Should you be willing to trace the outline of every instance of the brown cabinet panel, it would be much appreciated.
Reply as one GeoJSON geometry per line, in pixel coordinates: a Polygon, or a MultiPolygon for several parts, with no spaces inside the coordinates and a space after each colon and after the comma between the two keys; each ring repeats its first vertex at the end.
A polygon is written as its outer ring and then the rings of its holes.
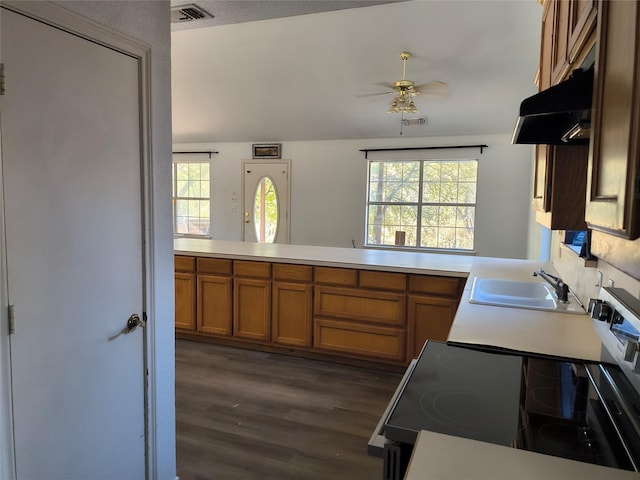
{"type": "Polygon", "coordinates": [[[326,267],[314,267],[315,284],[338,285],[356,287],[357,285],[357,270],[340,268],[326,267]]]}
{"type": "Polygon", "coordinates": [[[444,296],[454,298],[459,298],[463,289],[466,278],[456,277],[448,277],[428,275],[409,275],[409,291],[413,293],[420,293],[430,295],[444,296]]]}
{"type": "Polygon", "coordinates": [[[232,260],[224,259],[218,259],[199,257],[197,260],[197,273],[204,273],[222,275],[230,275],[233,273],[232,264],[232,260]]]}
{"type": "Polygon", "coordinates": [[[234,278],[233,327],[233,336],[256,340],[268,341],[270,337],[271,291],[271,285],[270,281],[255,279],[234,278]]]}
{"type": "Polygon", "coordinates": [[[587,191],[586,220],[591,228],[633,240],[640,236],[640,196],[636,193],[639,187],[640,153],[640,3],[635,1],[599,2],[597,74],[595,81],[595,113],[592,125],[592,148],[589,162],[587,191]]]}
{"type": "Polygon", "coordinates": [[[358,324],[359,323],[322,319],[316,319],[314,329],[314,347],[339,352],[404,362],[405,356],[404,346],[405,342],[405,331],[400,329],[358,324]]]}
{"type": "Polygon", "coordinates": [[[234,275],[243,277],[262,278],[266,279],[271,277],[271,264],[267,262],[249,261],[233,261],[234,275]]]}
{"type": "MultiPolygon", "coordinates": [[[[586,179],[589,150],[589,145],[578,145],[556,146],[538,145],[539,150],[542,146],[548,154],[547,173],[545,180],[545,194],[544,203],[546,211],[536,211],[536,221],[548,228],[554,230],[586,230],[585,213],[586,179]]],[[[538,184],[540,179],[536,178],[534,185],[538,184]]],[[[535,197],[533,205],[537,205],[535,197]]]]}
{"type": "Polygon", "coordinates": [[[568,46],[567,46],[569,62],[574,63],[584,49],[589,37],[593,31],[596,24],[597,12],[596,0],[570,0],[570,15],[568,31],[568,46]]]}
{"type": "Polygon", "coordinates": [[[175,271],[188,272],[195,272],[195,257],[175,255],[174,258],[174,267],[175,271]]]}
{"type": "Polygon", "coordinates": [[[313,267],[305,265],[279,264],[273,264],[273,276],[274,280],[301,282],[305,282],[310,283],[313,278],[313,267]]]}
{"type": "Polygon", "coordinates": [[[196,304],[196,295],[195,274],[189,273],[175,272],[175,326],[177,329],[190,330],[196,330],[196,314],[195,310],[196,304]]]}
{"type": "Polygon", "coordinates": [[[408,300],[408,334],[409,344],[407,347],[407,358],[415,358],[419,353],[426,340],[446,341],[457,309],[457,301],[452,299],[409,295],[408,300]]]}
{"type": "Polygon", "coordinates": [[[199,332],[230,336],[232,333],[232,278],[226,277],[207,275],[197,275],[197,327],[199,332]]]}
{"type": "Polygon", "coordinates": [[[402,292],[406,291],[406,274],[398,273],[362,270],[359,273],[359,286],[363,288],[381,290],[388,290],[402,292]]]}
{"type": "Polygon", "coordinates": [[[552,50],[552,83],[558,83],[565,75],[570,67],[568,56],[569,24],[570,14],[570,1],[565,0],[558,1],[554,0],[555,5],[554,20],[554,38],[552,50]]]}
{"type": "Polygon", "coordinates": [[[312,343],[312,320],[313,298],[313,286],[305,284],[274,282],[273,287],[272,332],[272,341],[279,344],[306,347],[310,347],[312,343]]]}
{"type": "Polygon", "coordinates": [[[370,322],[399,325],[405,325],[405,296],[400,294],[328,287],[316,287],[314,305],[315,316],[327,316],[336,318],[351,319],[370,322]]]}

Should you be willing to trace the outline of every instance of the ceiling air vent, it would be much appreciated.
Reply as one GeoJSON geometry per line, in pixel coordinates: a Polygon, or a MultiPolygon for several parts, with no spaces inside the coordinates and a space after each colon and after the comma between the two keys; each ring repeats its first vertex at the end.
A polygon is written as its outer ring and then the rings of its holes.
{"type": "Polygon", "coordinates": [[[182,23],[196,20],[211,19],[215,17],[195,4],[188,4],[171,8],[171,23],[182,23]]]}

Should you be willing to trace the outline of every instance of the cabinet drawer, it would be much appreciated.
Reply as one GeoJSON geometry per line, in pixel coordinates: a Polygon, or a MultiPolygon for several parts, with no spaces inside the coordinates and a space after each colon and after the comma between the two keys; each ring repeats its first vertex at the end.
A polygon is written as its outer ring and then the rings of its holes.
{"type": "Polygon", "coordinates": [[[225,275],[232,275],[232,260],[206,258],[198,257],[197,260],[197,269],[198,273],[203,273],[225,275]]]}
{"type": "Polygon", "coordinates": [[[397,273],[373,271],[368,271],[364,270],[359,272],[359,286],[362,288],[381,290],[389,290],[403,292],[406,290],[406,275],[401,273],[397,273]]]}
{"type": "Polygon", "coordinates": [[[273,279],[278,280],[286,281],[305,282],[309,283],[312,281],[313,269],[311,266],[283,264],[273,264],[273,279]]]}
{"type": "Polygon", "coordinates": [[[326,287],[316,287],[315,293],[314,306],[315,315],[357,320],[384,324],[405,325],[405,295],[398,294],[326,287]]]}
{"type": "Polygon", "coordinates": [[[400,329],[364,325],[348,322],[323,319],[316,319],[314,327],[314,347],[329,350],[345,353],[398,361],[404,361],[405,357],[404,345],[405,341],[405,332],[400,329]]]}
{"type": "Polygon", "coordinates": [[[237,276],[259,278],[271,278],[271,264],[267,262],[238,261],[237,261],[233,261],[234,274],[237,276]]]}
{"type": "Polygon", "coordinates": [[[414,293],[420,293],[434,295],[445,296],[453,298],[457,298],[459,297],[466,279],[457,277],[447,277],[424,275],[411,275],[409,278],[409,290],[414,293]]]}
{"type": "Polygon", "coordinates": [[[315,275],[315,282],[319,284],[348,286],[357,287],[357,270],[339,268],[323,267],[314,267],[315,275]]]}
{"type": "Polygon", "coordinates": [[[174,258],[174,265],[175,271],[192,272],[195,270],[195,257],[186,256],[182,256],[176,255],[174,258]]]}

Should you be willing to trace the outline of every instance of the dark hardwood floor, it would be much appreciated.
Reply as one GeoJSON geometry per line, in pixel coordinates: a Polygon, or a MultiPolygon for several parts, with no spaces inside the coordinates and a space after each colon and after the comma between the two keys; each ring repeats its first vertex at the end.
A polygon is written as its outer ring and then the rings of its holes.
{"type": "Polygon", "coordinates": [[[181,340],[176,340],[176,354],[177,469],[181,480],[252,480],[324,480],[333,479],[376,480],[382,478],[382,459],[367,455],[367,442],[396,387],[402,375],[276,354],[181,340]]]}

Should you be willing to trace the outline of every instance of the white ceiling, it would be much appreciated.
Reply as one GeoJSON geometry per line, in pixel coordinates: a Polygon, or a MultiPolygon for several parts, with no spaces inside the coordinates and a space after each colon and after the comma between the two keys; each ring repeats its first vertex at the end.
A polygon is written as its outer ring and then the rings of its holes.
{"type": "MultiPolygon", "coordinates": [[[[361,98],[357,95],[385,91],[378,83],[391,83],[402,78],[401,51],[410,51],[413,56],[407,64],[407,78],[419,84],[437,80],[449,83],[449,97],[437,99],[418,94],[415,101],[421,116],[427,116],[427,125],[403,127],[403,136],[446,136],[503,133],[512,131],[522,99],[535,93],[534,79],[538,62],[542,7],[534,0],[452,0],[447,1],[413,0],[404,2],[253,21],[245,15],[238,17],[241,23],[176,30],[172,33],[172,75],[173,143],[219,142],[265,142],[398,137],[400,130],[400,116],[386,113],[392,94],[361,98]]],[[[293,7],[310,1],[280,1],[293,7]]],[[[216,17],[215,1],[209,1],[207,6],[216,17]]],[[[264,2],[219,2],[245,4],[264,2]]]]}

